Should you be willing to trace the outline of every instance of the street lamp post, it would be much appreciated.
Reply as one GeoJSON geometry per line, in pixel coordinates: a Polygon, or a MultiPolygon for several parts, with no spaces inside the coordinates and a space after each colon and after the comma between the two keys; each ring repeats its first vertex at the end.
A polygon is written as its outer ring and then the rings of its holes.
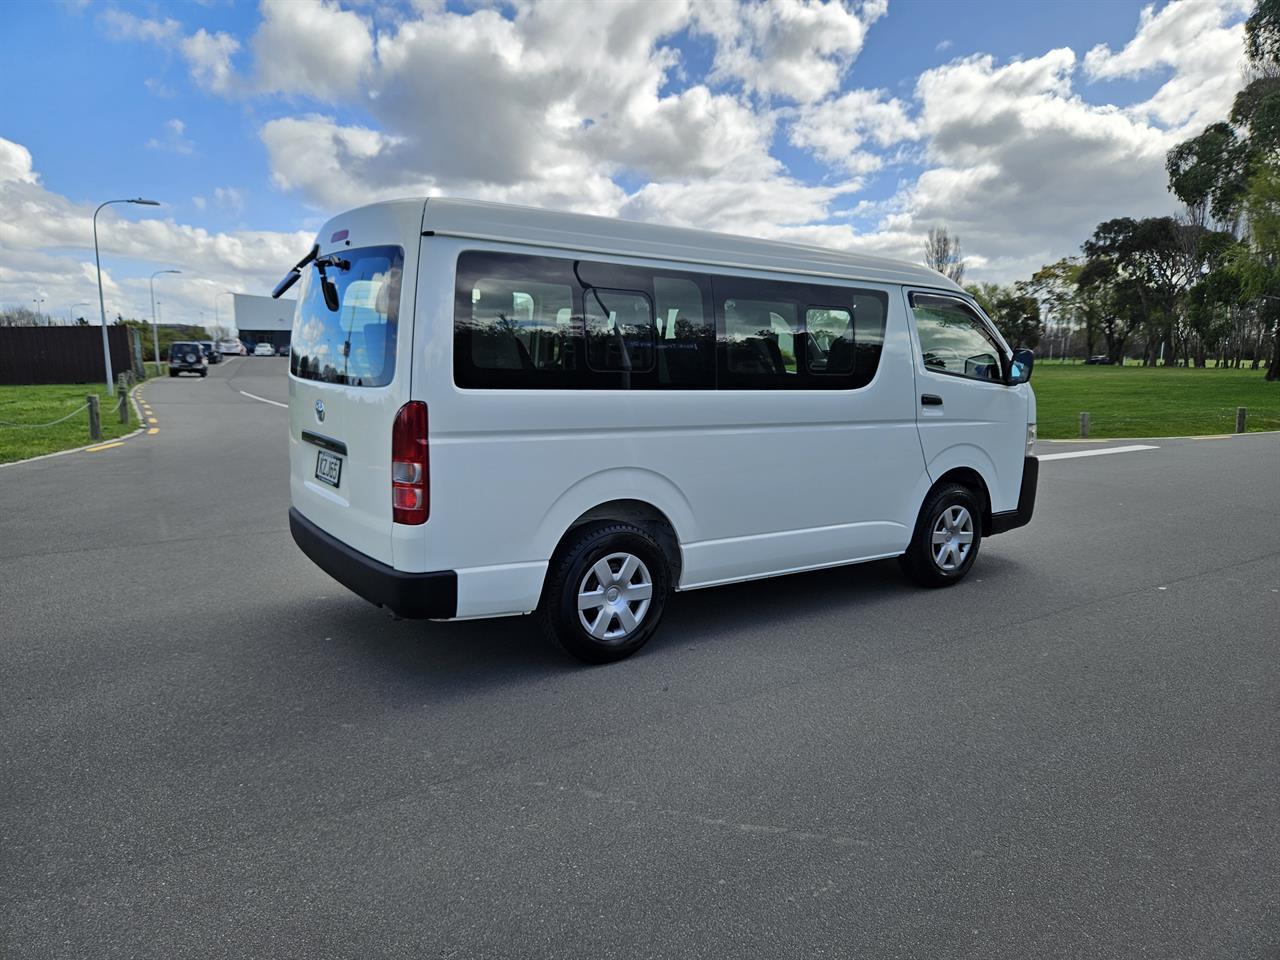
{"type": "Polygon", "coordinates": [[[41,305],[46,302],[46,298],[38,297],[32,299],[36,306],[37,319],[38,321],[42,319],[41,305]]]}
{"type": "Polygon", "coordinates": [[[91,302],[77,302],[70,307],[69,318],[69,323],[73,326],[75,323],[75,311],[78,306],[91,306],[91,302]]]}
{"type": "Polygon", "coordinates": [[[234,292],[226,290],[216,293],[214,297],[215,315],[215,326],[221,335],[221,330],[220,317],[218,309],[218,298],[223,295],[235,296],[234,292]]]}
{"type": "Polygon", "coordinates": [[[130,203],[144,205],[160,206],[158,201],[141,198],[107,200],[96,208],[93,217],[93,226],[96,268],[102,330],[102,338],[107,389],[109,396],[114,396],[115,388],[111,361],[101,274],[100,259],[96,221],[98,214],[105,206],[118,203],[130,203]]]}
{"type": "Polygon", "coordinates": [[[158,324],[156,308],[156,303],[154,291],[154,280],[156,276],[163,274],[180,274],[181,270],[171,269],[155,271],[150,278],[150,287],[151,305],[153,317],[153,347],[154,359],[158,366],[160,362],[158,343],[158,324]]]}

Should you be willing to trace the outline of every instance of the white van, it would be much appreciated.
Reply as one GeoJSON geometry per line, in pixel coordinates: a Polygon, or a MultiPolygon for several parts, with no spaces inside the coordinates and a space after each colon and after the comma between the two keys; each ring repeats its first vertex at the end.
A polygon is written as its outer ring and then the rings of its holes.
{"type": "Polygon", "coordinates": [[[432,198],[373,204],[340,215],[324,226],[311,253],[279,284],[277,295],[302,278],[292,337],[290,377],[291,532],[314,563],[359,595],[404,617],[475,618],[536,612],[544,628],[578,658],[600,663],[631,655],[655,632],[669,593],[897,556],[907,574],[928,587],[954,584],[971,569],[983,538],[1029,522],[1037,485],[1032,356],[1009,348],[968,294],[931,269],[897,261],[715,233],[476,202],[432,198]]]}

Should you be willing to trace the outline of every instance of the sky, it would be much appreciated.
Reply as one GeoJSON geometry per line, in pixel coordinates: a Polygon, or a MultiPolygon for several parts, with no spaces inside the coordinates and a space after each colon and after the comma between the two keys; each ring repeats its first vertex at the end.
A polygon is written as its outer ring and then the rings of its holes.
{"type": "Polygon", "coordinates": [[[59,317],[98,316],[91,216],[103,200],[145,195],[162,207],[109,206],[98,219],[107,315],[150,318],[149,278],[156,270],[181,270],[155,279],[162,321],[212,324],[231,301],[219,292],[265,293],[308,248],[319,225],[343,209],[390,197],[433,195],[473,197],[804,242],[919,261],[927,229],[943,225],[962,239],[968,279],[1012,282],[1078,249],[1097,223],[1112,217],[1174,214],[1163,168],[1168,148],[1225,116],[1241,80],[1243,24],[1253,0],[1069,0],[639,0],[520,2],[437,0],[207,0],[184,3],[14,0],[0,8],[0,51],[8,76],[27,78],[0,99],[0,308],[25,305],[59,317]]]}

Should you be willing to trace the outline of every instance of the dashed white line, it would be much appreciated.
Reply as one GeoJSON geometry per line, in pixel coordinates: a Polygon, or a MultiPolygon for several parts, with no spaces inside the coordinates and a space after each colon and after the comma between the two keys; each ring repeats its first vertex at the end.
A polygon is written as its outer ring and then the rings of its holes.
{"type": "Polygon", "coordinates": [[[1042,455],[1037,458],[1042,461],[1082,458],[1159,449],[1159,446],[1138,444],[1100,449],[1094,449],[1042,455]]]}
{"type": "Polygon", "coordinates": [[[241,390],[237,391],[243,395],[252,399],[280,407],[288,408],[288,404],[266,398],[241,390]]]}

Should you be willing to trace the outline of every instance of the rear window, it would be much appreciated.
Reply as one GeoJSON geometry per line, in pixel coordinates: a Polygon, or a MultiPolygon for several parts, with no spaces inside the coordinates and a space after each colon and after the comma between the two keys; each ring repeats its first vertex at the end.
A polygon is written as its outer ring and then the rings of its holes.
{"type": "Polygon", "coordinates": [[[299,378],[360,387],[387,386],[394,377],[399,302],[404,250],[397,246],[378,246],[342,251],[339,255],[346,263],[346,268],[327,267],[327,276],[336,285],[339,301],[338,311],[330,311],[325,301],[318,269],[313,266],[306,268],[292,333],[291,373],[299,378]]]}
{"type": "Polygon", "coordinates": [[[198,359],[201,349],[199,344],[187,342],[174,342],[169,349],[170,359],[186,360],[190,353],[192,361],[198,359]]]}

